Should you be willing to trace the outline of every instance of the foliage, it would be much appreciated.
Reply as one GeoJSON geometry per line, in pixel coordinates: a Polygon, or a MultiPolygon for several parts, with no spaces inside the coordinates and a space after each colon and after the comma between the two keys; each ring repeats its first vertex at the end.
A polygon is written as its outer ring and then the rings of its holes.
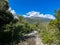
{"type": "Polygon", "coordinates": [[[40,32],[41,37],[44,44],[53,45],[51,44],[55,45],[53,44],[60,45],[60,8],[57,12],[55,9],[55,17],[56,19],[50,21],[50,23],[49,23],[44,26],[44,25],[43,23],[43,27],[41,31],[40,32]]]}
{"type": "MultiPolygon", "coordinates": [[[[31,32],[35,30],[39,31],[43,44],[44,43],[49,45],[54,44],[59,45],[60,43],[60,8],[57,12],[55,9],[55,15],[56,19],[55,20],[51,20],[50,23],[42,23],[38,20],[35,20],[37,21],[33,23],[28,21],[27,20],[27,19],[21,16],[16,17],[19,19],[14,19],[14,15],[8,10],[9,8],[8,2],[5,0],[0,0],[0,43],[1,45],[10,44],[11,42],[14,43],[15,41],[15,43],[20,41],[21,38],[20,37],[25,35],[26,34],[31,32]]],[[[29,20],[29,19],[28,18],[28,20],[29,20]]],[[[31,21],[31,20],[30,19],[30,21],[31,21]]]]}
{"type": "Polygon", "coordinates": [[[8,2],[4,0],[0,0],[0,4],[1,2],[0,7],[0,43],[1,45],[10,44],[12,41],[12,43],[17,42],[20,40],[20,37],[27,33],[28,33],[34,30],[35,28],[35,26],[32,26],[35,24],[29,24],[27,20],[26,22],[26,19],[24,17],[20,16],[16,17],[19,19],[14,19],[14,15],[7,9],[9,9],[8,2]]]}
{"type": "Polygon", "coordinates": [[[7,9],[8,11],[9,6],[7,1],[5,0],[0,0],[0,10],[6,11],[7,9]]]}

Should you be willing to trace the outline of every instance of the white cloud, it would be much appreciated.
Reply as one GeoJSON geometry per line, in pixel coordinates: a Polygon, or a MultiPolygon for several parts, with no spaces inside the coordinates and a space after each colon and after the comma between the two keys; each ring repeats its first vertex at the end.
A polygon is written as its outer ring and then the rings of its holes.
{"type": "Polygon", "coordinates": [[[14,16],[16,14],[15,10],[12,10],[10,6],[9,10],[14,16]]]}
{"type": "Polygon", "coordinates": [[[14,19],[19,19],[18,16],[17,17],[15,14],[14,19]]]}
{"type": "Polygon", "coordinates": [[[10,6],[9,11],[13,14],[14,18],[14,19],[18,19],[18,15],[17,17],[15,10],[12,10],[10,6]]]}
{"type": "Polygon", "coordinates": [[[27,13],[25,13],[27,14],[22,16],[26,17],[30,17],[28,18],[33,17],[41,17],[51,19],[55,19],[55,17],[53,15],[49,14],[41,14],[40,12],[32,11],[27,13]]]}

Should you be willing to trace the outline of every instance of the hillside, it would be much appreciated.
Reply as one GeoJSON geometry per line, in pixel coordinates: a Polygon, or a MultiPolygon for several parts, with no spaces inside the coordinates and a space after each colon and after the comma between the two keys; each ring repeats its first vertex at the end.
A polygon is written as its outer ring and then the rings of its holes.
{"type": "Polygon", "coordinates": [[[38,22],[45,23],[49,22],[51,19],[39,17],[32,17],[30,18],[26,18],[26,20],[30,23],[38,22]]]}

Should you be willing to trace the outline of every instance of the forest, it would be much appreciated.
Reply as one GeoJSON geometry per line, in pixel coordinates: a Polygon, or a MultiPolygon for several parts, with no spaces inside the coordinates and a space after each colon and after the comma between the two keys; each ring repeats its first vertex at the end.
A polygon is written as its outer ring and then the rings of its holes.
{"type": "MultiPolygon", "coordinates": [[[[23,16],[20,16],[16,14],[16,15],[14,15],[9,11],[9,4],[7,0],[0,0],[0,45],[5,45],[5,44],[9,44],[15,42],[18,43],[22,39],[19,37],[24,36],[24,34],[27,34],[35,30],[38,31],[38,33],[41,36],[42,41],[45,44],[51,45],[51,44],[55,45],[56,44],[56,45],[60,45],[60,9],[57,10],[53,10],[54,12],[55,19],[54,20],[51,20],[47,22],[42,22],[35,19],[34,19],[35,22],[32,22],[31,23],[29,21],[31,21],[30,19],[26,18],[23,17],[23,16]],[[14,16],[17,16],[17,18],[14,18],[14,16]],[[28,21],[29,20],[29,21],[28,21]],[[40,30],[39,30],[40,29],[40,30]]],[[[12,45],[13,45],[13,44],[12,45]]]]}

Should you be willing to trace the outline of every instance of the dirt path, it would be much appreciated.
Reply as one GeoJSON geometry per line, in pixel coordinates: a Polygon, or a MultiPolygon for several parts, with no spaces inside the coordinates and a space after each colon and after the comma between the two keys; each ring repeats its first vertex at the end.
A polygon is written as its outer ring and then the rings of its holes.
{"type": "Polygon", "coordinates": [[[33,32],[28,34],[27,36],[35,36],[35,39],[36,45],[45,45],[41,42],[43,41],[41,40],[40,36],[37,31],[33,31],[33,32]]]}
{"type": "Polygon", "coordinates": [[[37,33],[36,37],[35,41],[36,39],[36,45],[44,45],[41,40],[39,35],[37,33]]]}

